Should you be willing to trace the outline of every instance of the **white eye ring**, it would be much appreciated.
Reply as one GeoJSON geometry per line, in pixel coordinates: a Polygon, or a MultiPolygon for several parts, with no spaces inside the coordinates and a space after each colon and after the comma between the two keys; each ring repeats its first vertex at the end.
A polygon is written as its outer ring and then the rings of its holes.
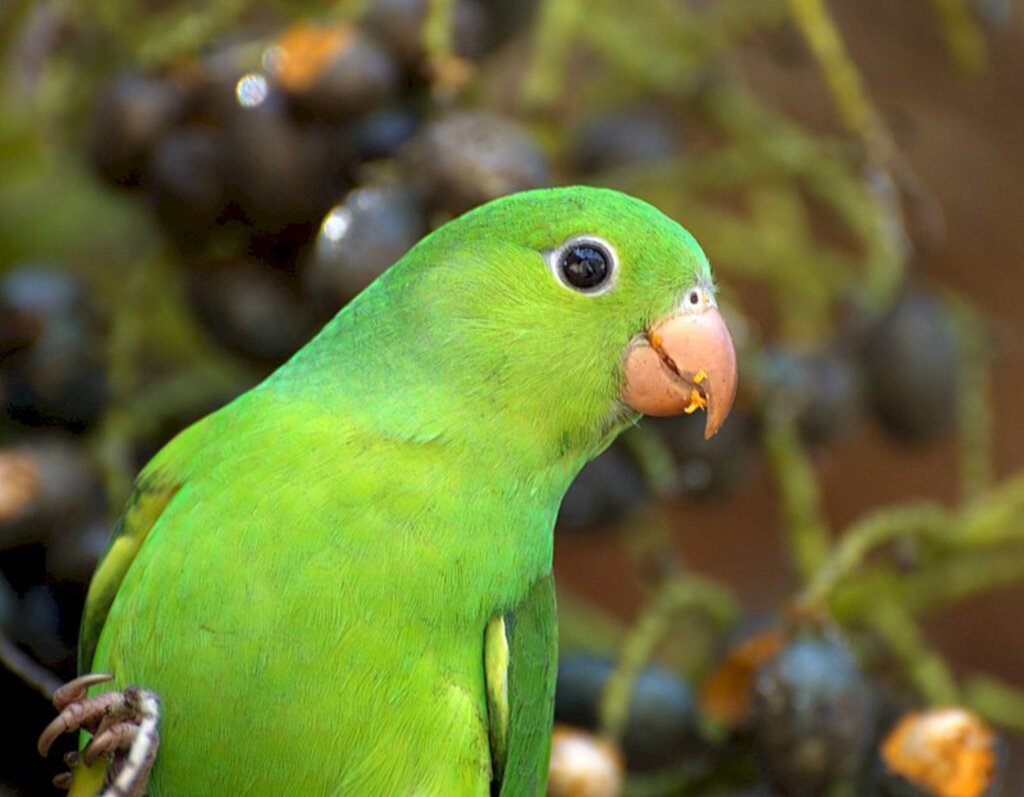
{"type": "Polygon", "coordinates": [[[717,303],[714,296],[714,288],[702,283],[692,285],[685,291],[681,299],[680,306],[680,311],[684,313],[699,313],[710,307],[717,307],[717,303]]]}
{"type": "Polygon", "coordinates": [[[606,241],[596,236],[584,235],[571,238],[554,250],[545,250],[544,255],[547,263],[556,279],[569,290],[589,296],[602,295],[613,289],[617,281],[618,261],[614,248],[606,241]]]}

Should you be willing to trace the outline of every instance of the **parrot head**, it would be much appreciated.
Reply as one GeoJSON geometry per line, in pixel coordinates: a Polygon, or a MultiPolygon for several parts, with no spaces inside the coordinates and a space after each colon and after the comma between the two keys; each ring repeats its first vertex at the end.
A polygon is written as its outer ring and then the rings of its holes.
{"type": "Polygon", "coordinates": [[[403,352],[391,368],[409,375],[409,384],[433,385],[437,390],[405,397],[411,402],[438,404],[437,414],[490,428],[492,433],[555,446],[566,454],[595,455],[640,414],[667,415],[704,411],[706,437],[714,435],[731,409],[737,386],[737,363],[731,336],[717,308],[712,274],[706,257],[690,233],[651,205],[616,191],[585,186],[529,191],[497,199],[452,220],[421,241],[342,313],[360,314],[360,305],[386,306],[391,332],[376,324],[377,347],[403,352]]]}

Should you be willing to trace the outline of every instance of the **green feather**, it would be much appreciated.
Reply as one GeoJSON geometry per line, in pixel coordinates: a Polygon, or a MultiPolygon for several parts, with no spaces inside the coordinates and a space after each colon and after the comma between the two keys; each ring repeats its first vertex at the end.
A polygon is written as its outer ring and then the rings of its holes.
{"type": "Polygon", "coordinates": [[[534,797],[544,795],[547,780],[557,667],[557,636],[554,582],[550,574],[538,581],[519,606],[506,620],[509,648],[511,652],[508,676],[509,722],[507,749],[500,786],[499,797],[534,797]]]}
{"type": "Polygon", "coordinates": [[[487,204],[430,234],[328,324],[319,335],[264,383],[180,435],[143,471],[115,538],[90,590],[83,624],[82,667],[115,673],[117,685],[140,684],[161,694],[163,738],[149,790],[150,795],[488,795],[496,772],[504,796],[542,793],[548,753],[555,658],[554,604],[551,586],[552,530],[561,498],[575,474],[636,417],[620,400],[623,351],[651,320],[667,314],[691,283],[710,280],[706,259],[689,234],[649,205],[610,190],[569,188],[524,193],[487,204]],[[621,262],[614,288],[601,296],[584,296],[557,282],[544,253],[584,233],[605,239],[621,262]],[[485,645],[489,622],[503,616],[508,646],[508,727],[492,733],[485,645]]]}

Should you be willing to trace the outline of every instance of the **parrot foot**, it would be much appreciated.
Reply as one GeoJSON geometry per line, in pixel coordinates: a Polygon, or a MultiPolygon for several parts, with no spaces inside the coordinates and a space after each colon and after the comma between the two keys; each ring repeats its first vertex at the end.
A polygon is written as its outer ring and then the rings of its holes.
{"type": "Polygon", "coordinates": [[[59,774],[53,777],[52,782],[55,787],[68,792],[72,784],[73,780],[72,770],[79,765],[80,758],[78,752],[68,753],[64,758],[64,764],[68,767],[68,771],[59,774]]]}
{"type": "MultiPolygon", "coordinates": [[[[159,697],[153,692],[133,685],[120,692],[106,692],[89,697],[85,694],[89,687],[112,680],[113,676],[105,674],[89,674],[73,680],[56,691],[53,696],[53,704],[61,712],[41,734],[38,744],[39,753],[45,757],[56,738],[64,734],[85,730],[92,734],[92,738],[81,753],[71,753],[64,759],[72,771],[83,763],[89,767],[100,756],[110,756],[112,760],[107,772],[107,786],[101,797],[143,797],[159,744],[158,726],[160,718],[159,697]]],[[[54,778],[54,785],[66,789],[71,783],[71,773],[65,773],[54,778]]]]}

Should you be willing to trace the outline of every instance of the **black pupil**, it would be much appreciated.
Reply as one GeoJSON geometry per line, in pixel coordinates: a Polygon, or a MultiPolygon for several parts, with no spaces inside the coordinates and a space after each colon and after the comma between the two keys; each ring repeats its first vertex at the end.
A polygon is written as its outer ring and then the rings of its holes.
{"type": "Polygon", "coordinates": [[[609,275],[609,259],[607,254],[602,250],[594,246],[582,244],[571,247],[563,254],[561,267],[566,280],[572,286],[581,289],[591,289],[601,284],[609,275]]]}

